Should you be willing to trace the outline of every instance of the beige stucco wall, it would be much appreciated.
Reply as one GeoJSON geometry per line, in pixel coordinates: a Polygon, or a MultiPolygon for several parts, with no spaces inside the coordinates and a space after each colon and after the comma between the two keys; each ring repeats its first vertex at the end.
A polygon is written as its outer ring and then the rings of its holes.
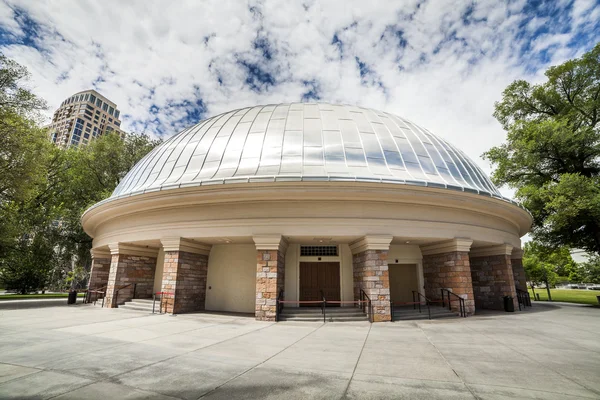
{"type": "MultiPolygon", "coordinates": [[[[341,257],[341,301],[354,301],[353,276],[352,254],[348,244],[341,244],[339,249],[341,257]]],[[[353,306],[351,303],[345,306],[353,306]]]]}
{"type": "Polygon", "coordinates": [[[255,307],[256,277],[256,246],[249,244],[227,244],[223,245],[213,245],[209,256],[207,281],[206,310],[219,311],[254,313],[255,307]]]}
{"type": "Polygon", "coordinates": [[[161,248],[159,251],[157,258],[157,262],[155,272],[154,286],[153,289],[154,293],[159,292],[161,291],[162,287],[162,283],[164,263],[164,250],[161,248]]]}
{"type": "Polygon", "coordinates": [[[422,294],[424,289],[424,280],[422,262],[422,254],[419,246],[407,244],[408,245],[390,245],[390,249],[388,253],[388,264],[417,264],[417,269],[418,284],[422,294]]]}
{"type": "MultiPolygon", "coordinates": [[[[298,272],[299,261],[298,258],[300,249],[298,244],[290,244],[287,249],[285,259],[285,270],[284,293],[285,300],[292,301],[298,301],[298,281],[299,277],[298,272]]],[[[295,307],[298,305],[292,304],[286,304],[286,307],[295,307]]]]}

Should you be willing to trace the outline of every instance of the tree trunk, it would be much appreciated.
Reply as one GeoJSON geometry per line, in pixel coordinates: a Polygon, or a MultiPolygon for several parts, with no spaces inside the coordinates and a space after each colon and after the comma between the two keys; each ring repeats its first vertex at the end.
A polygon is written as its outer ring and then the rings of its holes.
{"type": "Polygon", "coordinates": [[[548,297],[548,301],[552,301],[552,299],[550,290],[548,281],[547,280],[545,281],[548,297]]]}

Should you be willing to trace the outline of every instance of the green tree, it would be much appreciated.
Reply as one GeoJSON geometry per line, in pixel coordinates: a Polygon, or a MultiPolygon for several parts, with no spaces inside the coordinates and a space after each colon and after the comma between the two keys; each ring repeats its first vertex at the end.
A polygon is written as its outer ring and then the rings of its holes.
{"type": "Polygon", "coordinates": [[[75,286],[84,284],[85,271],[89,270],[92,239],[81,229],[80,218],[85,209],[109,196],[124,176],[143,156],[161,142],[144,135],[128,135],[123,139],[111,133],[94,140],[89,146],[64,150],[59,149],[50,143],[43,129],[39,129],[40,113],[46,103],[24,87],[30,75],[24,67],[0,55],[0,280],[4,282],[7,288],[25,292],[41,289],[47,286],[57,289],[64,289],[66,283],[75,286]]]}
{"type": "Polygon", "coordinates": [[[496,184],[516,188],[516,196],[531,213],[534,221],[533,232],[534,238],[553,248],[563,246],[583,249],[600,255],[600,43],[592,50],[581,57],[550,68],[546,72],[547,82],[535,85],[522,80],[515,81],[504,90],[502,100],[495,105],[495,116],[507,132],[507,142],[488,151],[483,155],[496,167],[492,178],[496,184]]]}
{"type": "Polygon", "coordinates": [[[573,268],[569,277],[571,282],[578,283],[600,283],[600,257],[596,256],[597,257],[590,258],[587,262],[579,263],[576,268],[573,268]]]}

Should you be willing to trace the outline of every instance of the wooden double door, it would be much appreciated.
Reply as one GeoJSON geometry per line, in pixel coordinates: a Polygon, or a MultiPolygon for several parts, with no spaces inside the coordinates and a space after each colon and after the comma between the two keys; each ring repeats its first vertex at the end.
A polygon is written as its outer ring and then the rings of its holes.
{"type": "MultiPolygon", "coordinates": [[[[322,300],[321,290],[327,301],[340,301],[341,297],[340,276],[340,262],[300,262],[300,286],[299,290],[300,296],[299,301],[318,301],[322,300]]],[[[328,306],[339,306],[339,304],[331,304],[328,306]]],[[[307,304],[301,304],[301,306],[311,306],[307,304]]],[[[315,306],[319,306],[319,304],[312,304],[315,306]]]]}

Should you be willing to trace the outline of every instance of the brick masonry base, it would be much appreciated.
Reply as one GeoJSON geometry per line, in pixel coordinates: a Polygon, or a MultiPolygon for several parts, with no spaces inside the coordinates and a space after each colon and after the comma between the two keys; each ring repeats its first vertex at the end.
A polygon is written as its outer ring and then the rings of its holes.
{"type": "Polygon", "coordinates": [[[134,292],[134,285],[118,290],[121,287],[130,284],[136,284],[135,293],[135,298],[151,298],[153,289],[156,261],[156,257],[136,256],[121,254],[114,254],[112,256],[107,287],[106,304],[108,308],[113,308],[133,298],[134,292]]]}
{"type": "MultiPolygon", "coordinates": [[[[423,270],[424,276],[425,296],[432,300],[440,300],[442,296],[441,289],[443,288],[448,289],[464,299],[466,310],[468,315],[472,315],[475,310],[471,272],[469,257],[469,252],[458,251],[423,256],[423,270]]],[[[452,310],[459,311],[459,300],[453,300],[451,295],[452,310]]]]}
{"type": "Polygon", "coordinates": [[[285,259],[284,253],[279,250],[257,250],[256,294],[255,313],[256,320],[265,321],[275,321],[276,317],[276,303],[278,294],[284,287],[285,259]]]}
{"type": "Polygon", "coordinates": [[[511,261],[513,272],[514,279],[516,287],[523,291],[527,291],[526,276],[521,258],[514,259],[514,257],[511,261]]]}
{"type": "Polygon", "coordinates": [[[162,285],[162,292],[173,293],[164,297],[163,307],[167,307],[165,312],[175,314],[187,312],[201,311],[205,309],[206,290],[208,263],[208,256],[182,251],[166,251],[164,261],[162,285]]]}
{"type": "Polygon", "coordinates": [[[511,264],[511,260],[509,255],[495,255],[493,256],[471,257],[471,269],[475,302],[478,308],[504,310],[503,296],[512,296],[515,309],[518,309],[513,271],[511,264]]]}
{"type": "Polygon", "coordinates": [[[92,260],[92,264],[88,286],[89,289],[99,289],[107,286],[108,282],[111,264],[111,258],[95,258],[92,260]]]}
{"type": "Polygon", "coordinates": [[[355,301],[360,300],[360,289],[364,290],[371,300],[373,309],[373,322],[391,321],[390,295],[388,261],[388,250],[366,250],[353,255],[353,267],[354,293],[355,301]]]}

